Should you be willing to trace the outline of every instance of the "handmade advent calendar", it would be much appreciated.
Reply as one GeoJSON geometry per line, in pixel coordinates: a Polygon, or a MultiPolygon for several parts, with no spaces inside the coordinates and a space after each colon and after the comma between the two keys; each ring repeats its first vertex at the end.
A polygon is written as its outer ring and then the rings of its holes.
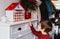
{"type": "Polygon", "coordinates": [[[21,3],[16,2],[11,4],[5,9],[6,11],[6,17],[8,21],[16,22],[20,21],[25,20],[25,14],[24,16],[25,12],[24,8],[19,4],[21,3]]]}

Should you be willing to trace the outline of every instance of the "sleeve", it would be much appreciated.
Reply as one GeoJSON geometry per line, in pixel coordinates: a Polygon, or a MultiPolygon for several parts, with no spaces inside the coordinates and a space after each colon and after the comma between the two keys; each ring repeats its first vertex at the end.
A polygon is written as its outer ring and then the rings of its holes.
{"type": "Polygon", "coordinates": [[[38,36],[39,32],[34,29],[33,25],[29,27],[31,28],[31,30],[34,35],[38,36]]]}
{"type": "Polygon", "coordinates": [[[48,33],[48,39],[52,39],[50,35],[48,33]]]}

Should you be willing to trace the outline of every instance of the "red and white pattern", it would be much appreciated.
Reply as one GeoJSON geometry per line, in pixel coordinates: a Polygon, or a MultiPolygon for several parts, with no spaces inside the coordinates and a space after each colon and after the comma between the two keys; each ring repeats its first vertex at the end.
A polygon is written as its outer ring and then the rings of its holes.
{"type": "Polygon", "coordinates": [[[24,17],[25,11],[22,5],[18,2],[13,2],[15,3],[11,3],[5,10],[6,10],[6,17],[9,22],[17,22],[25,20],[25,15],[24,17]]]}
{"type": "Polygon", "coordinates": [[[21,21],[24,20],[24,13],[21,11],[17,11],[13,14],[13,18],[15,22],[21,21]]]}

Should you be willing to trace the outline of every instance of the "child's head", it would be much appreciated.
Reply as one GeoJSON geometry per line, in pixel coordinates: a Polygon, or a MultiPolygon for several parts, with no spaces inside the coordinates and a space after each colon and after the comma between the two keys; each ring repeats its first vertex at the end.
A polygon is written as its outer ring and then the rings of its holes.
{"type": "Polygon", "coordinates": [[[41,27],[40,25],[42,31],[43,29],[45,33],[46,31],[47,33],[52,30],[52,25],[50,21],[47,20],[39,22],[41,23],[41,27]]]}

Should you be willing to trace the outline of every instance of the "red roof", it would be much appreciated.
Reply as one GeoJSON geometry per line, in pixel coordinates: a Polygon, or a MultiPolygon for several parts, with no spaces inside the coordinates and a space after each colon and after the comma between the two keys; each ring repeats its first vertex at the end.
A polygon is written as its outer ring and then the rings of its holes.
{"type": "Polygon", "coordinates": [[[16,2],[14,3],[13,3],[4,10],[12,10],[20,3],[16,2]]]}

